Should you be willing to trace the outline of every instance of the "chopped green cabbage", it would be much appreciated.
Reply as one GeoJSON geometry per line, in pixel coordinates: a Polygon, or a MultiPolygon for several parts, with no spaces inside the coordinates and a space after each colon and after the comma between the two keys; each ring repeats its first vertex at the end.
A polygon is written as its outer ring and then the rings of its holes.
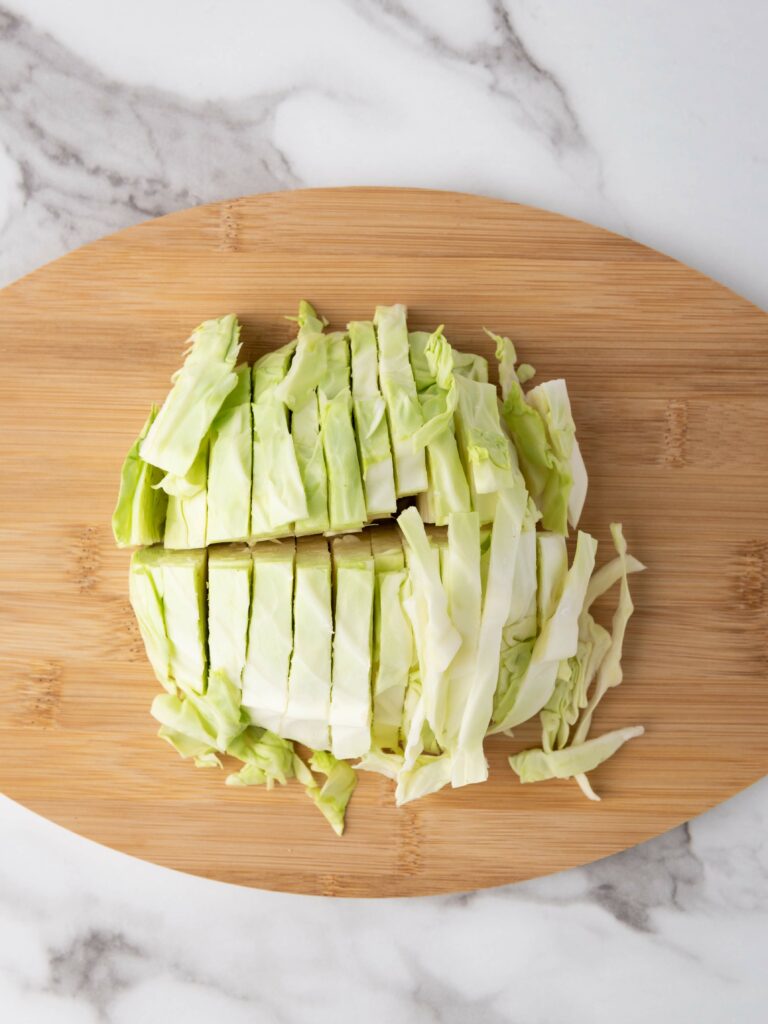
{"type": "Polygon", "coordinates": [[[162,482],[162,486],[172,486],[173,490],[168,497],[164,542],[166,548],[177,549],[188,549],[204,547],[207,540],[207,480],[208,474],[209,440],[205,438],[191,467],[185,477],[171,478],[166,477],[162,482]]]}
{"type": "Polygon", "coordinates": [[[329,751],[315,750],[309,760],[312,770],[326,775],[326,780],[320,788],[315,782],[307,787],[307,793],[339,837],[344,833],[346,808],[357,783],[357,776],[355,771],[346,761],[337,760],[329,751]]]}
{"type": "Polygon", "coordinates": [[[164,549],[157,547],[138,549],[132,554],[129,577],[129,595],[148,657],[158,681],[170,694],[175,694],[176,689],[171,666],[171,649],[166,629],[163,596],[163,567],[164,549]]]}
{"type": "Polygon", "coordinates": [[[331,561],[326,540],[306,537],[298,539],[296,551],[293,629],[293,651],[290,667],[287,705],[279,733],[317,750],[329,748],[329,720],[332,677],[331,670],[333,621],[332,615],[331,561]]]}
{"type": "Polygon", "coordinates": [[[373,322],[352,321],[348,326],[350,339],[352,374],[352,392],[355,429],[363,477],[367,515],[369,519],[393,513],[396,509],[394,471],[384,399],[379,389],[376,337],[373,322]]]}
{"type": "Polygon", "coordinates": [[[334,626],[330,715],[331,749],[336,758],[356,758],[365,754],[371,746],[371,655],[374,588],[374,565],[369,539],[350,535],[334,538],[332,545],[334,576],[334,626]]]}
{"type": "Polygon", "coordinates": [[[119,495],[112,519],[112,529],[118,547],[149,545],[162,541],[164,532],[168,495],[158,486],[162,477],[162,472],[144,461],[139,454],[140,447],[157,415],[157,408],[153,406],[144,427],[128,453],[122,467],[119,495]]]}
{"type": "Polygon", "coordinates": [[[600,737],[548,753],[540,749],[527,750],[509,758],[510,765],[523,783],[542,781],[554,778],[572,778],[593,770],[609,758],[626,742],[643,734],[644,730],[642,726],[624,728],[604,734],[600,737]]]}
{"type": "Polygon", "coordinates": [[[373,639],[373,677],[372,744],[375,749],[395,751],[399,748],[404,703],[410,668],[414,653],[411,627],[403,606],[404,592],[407,582],[404,556],[398,534],[393,527],[381,527],[371,532],[371,539],[375,570],[374,626],[373,639]]]}
{"type": "Polygon", "coordinates": [[[258,544],[253,548],[252,587],[250,617],[246,661],[243,673],[243,703],[253,723],[279,735],[287,705],[290,658],[293,647],[293,610],[295,543],[293,539],[258,544]]]}
{"type": "Polygon", "coordinates": [[[367,518],[364,490],[352,417],[352,399],[349,387],[350,378],[349,343],[346,334],[338,332],[328,336],[329,370],[319,392],[322,441],[328,479],[329,512],[330,530],[335,533],[356,531],[362,528],[367,518]]]}
{"type": "Polygon", "coordinates": [[[405,306],[398,304],[389,307],[377,306],[374,317],[379,355],[379,379],[386,404],[394,461],[396,492],[398,497],[417,494],[428,488],[424,448],[414,446],[413,437],[424,423],[410,360],[405,306]]]}
{"type": "Polygon", "coordinates": [[[205,591],[206,585],[207,549],[183,551],[165,551],[162,557],[163,604],[167,636],[169,641],[171,675],[176,685],[186,693],[204,694],[206,688],[207,670],[206,599],[205,591]]]}
{"type": "Polygon", "coordinates": [[[175,476],[184,477],[190,469],[217,413],[237,382],[234,368],[240,348],[239,339],[240,327],[234,314],[219,319],[206,321],[195,330],[189,340],[190,348],[183,366],[173,377],[173,387],[140,446],[140,454],[143,460],[175,476]]]}
{"type": "Polygon", "coordinates": [[[276,396],[276,388],[287,372],[296,346],[295,341],[262,357],[253,367],[253,405],[253,475],[251,521],[251,539],[262,539],[290,533],[293,522],[307,518],[308,513],[307,502],[289,426],[286,405],[276,396]]]}
{"type": "Polygon", "coordinates": [[[239,546],[213,548],[209,553],[208,564],[208,640],[210,672],[222,671],[239,689],[246,660],[251,595],[252,557],[247,546],[239,546]]]}
{"type": "Polygon", "coordinates": [[[206,543],[248,540],[250,530],[251,498],[253,451],[251,393],[251,371],[246,364],[236,370],[237,384],[225,400],[211,428],[208,462],[206,543]]]}

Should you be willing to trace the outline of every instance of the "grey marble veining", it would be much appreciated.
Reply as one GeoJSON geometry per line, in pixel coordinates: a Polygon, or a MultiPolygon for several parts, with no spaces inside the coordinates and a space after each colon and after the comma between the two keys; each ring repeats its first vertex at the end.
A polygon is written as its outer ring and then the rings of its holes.
{"type": "MultiPolygon", "coordinates": [[[[643,5],[531,0],[409,0],[286,0],[278,5],[192,0],[182,8],[165,0],[127,5],[19,0],[0,7],[0,281],[7,282],[79,244],[142,219],[212,199],[297,186],[355,183],[408,184],[476,191],[534,203],[613,227],[689,261],[767,306],[768,75],[763,55],[768,9],[756,0],[737,4],[738,17],[715,2],[643,5]]],[[[580,869],[502,889],[416,900],[346,901],[263,893],[187,877],[98,847],[0,800],[0,1018],[22,1022],[226,1021],[333,1021],[539,1024],[661,1021],[763,1022],[768,994],[764,951],[768,934],[768,781],[650,843],[580,869]]]]}

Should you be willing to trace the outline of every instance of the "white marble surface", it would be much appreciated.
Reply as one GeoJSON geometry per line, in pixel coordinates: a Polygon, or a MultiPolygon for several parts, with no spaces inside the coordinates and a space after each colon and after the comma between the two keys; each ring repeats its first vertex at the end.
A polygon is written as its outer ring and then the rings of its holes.
{"type": "MultiPolygon", "coordinates": [[[[85,241],[144,218],[206,200],[302,185],[381,183],[456,188],[531,202],[611,227],[681,258],[768,307],[768,65],[765,60],[768,7],[759,0],[644,0],[581,0],[358,0],[100,1],[6,0],[0,11],[0,281],[11,279],[85,241]]],[[[768,938],[768,781],[687,826],[605,862],[522,885],[463,897],[376,902],[347,902],[266,894],[193,879],[111,853],[48,824],[6,800],[0,804],[0,1018],[22,1024],[85,1022],[227,1021],[508,1022],[763,1022],[768,994],[764,952],[768,938]]]]}

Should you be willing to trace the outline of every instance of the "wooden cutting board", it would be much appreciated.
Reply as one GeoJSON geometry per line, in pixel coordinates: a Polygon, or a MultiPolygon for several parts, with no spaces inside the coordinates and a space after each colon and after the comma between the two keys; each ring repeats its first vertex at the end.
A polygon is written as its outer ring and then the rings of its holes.
{"type": "Polygon", "coordinates": [[[0,790],[38,813],[100,843],[183,871],[263,888],[351,896],[411,895],[497,885],[591,861],[668,829],[738,791],[768,770],[768,317],[749,303],[685,266],[621,237],[541,210],[460,194],[394,189],[337,189],[263,195],[192,209],[120,232],[56,261],[0,292],[0,422],[3,442],[0,499],[0,790]],[[349,809],[347,834],[338,840],[296,783],[274,792],[225,788],[223,772],[196,770],[158,740],[148,710],[156,688],[127,599],[128,554],[114,549],[109,526],[122,460],[153,402],[163,399],[191,328],[203,319],[234,310],[242,320],[245,359],[286,341],[294,328],[286,320],[302,296],[311,299],[335,327],[371,315],[375,303],[406,302],[413,327],[430,328],[442,321],[453,344],[492,355],[481,325],[512,335],[522,359],[534,363],[541,379],[566,376],[591,484],[582,526],[599,536],[602,558],[609,558],[608,522],[622,520],[632,549],[649,567],[632,581],[637,610],[625,645],[625,682],[606,698],[596,718],[596,731],[642,722],[648,730],[592,776],[603,803],[592,804],[568,781],[522,787],[506,765],[506,754],[536,739],[535,729],[490,741],[491,783],[436,795],[397,811],[390,782],[365,774],[349,809]]]}

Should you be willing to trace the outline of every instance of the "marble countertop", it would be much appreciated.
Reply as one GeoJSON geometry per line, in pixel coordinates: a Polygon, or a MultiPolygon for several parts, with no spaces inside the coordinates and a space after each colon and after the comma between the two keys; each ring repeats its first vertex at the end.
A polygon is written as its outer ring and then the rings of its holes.
{"type": "MultiPolygon", "coordinates": [[[[598,0],[327,0],[153,2],[6,0],[0,8],[0,284],[84,242],[151,216],[212,199],[307,185],[376,184],[427,186],[477,192],[539,205],[607,226],[678,257],[768,308],[768,65],[765,60],[768,8],[759,0],[602,3],[598,0]]],[[[159,1022],[335,1021],[531,1024],[672,1021],[762,1023],[768,994],[768,780],[687,825],[606,861],[526,884],[461,896],[387,901],[347,901],[268,894],[187,877],[97,847],[0,798],[0,1003],[3,1019],[24,1023],[159,1022]]]]}

